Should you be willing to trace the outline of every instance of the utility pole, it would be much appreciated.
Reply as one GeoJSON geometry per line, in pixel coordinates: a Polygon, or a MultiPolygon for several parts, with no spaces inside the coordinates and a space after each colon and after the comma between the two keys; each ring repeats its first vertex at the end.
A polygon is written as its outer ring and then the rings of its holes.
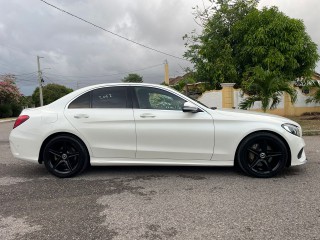
{"type": "Polygon", "coordinates": [[[165,72],[164,81],[166,85],[169,85],[169,69],[168,62],[166,59],[164,63],[165,72]]]}
{"type": "Polygon", "coordinates": [[[40,58],[44,58],[42,57],[37,56],[38,73],[39,88],[40,98],[40,106],[43,106],[43,100],[42,85],[42,80],[43,82],[42,76],[42,72],[40,68],[40,58]]]}

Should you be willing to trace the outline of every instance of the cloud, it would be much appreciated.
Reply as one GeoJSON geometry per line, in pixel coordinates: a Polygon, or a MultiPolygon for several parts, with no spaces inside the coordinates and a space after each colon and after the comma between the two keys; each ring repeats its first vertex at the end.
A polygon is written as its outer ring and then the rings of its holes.
{"type": "MultiPolygon", "coordinates": [[[[7,73],[28,73],[37,71],[36,56],[42,56],[41,67],[44,72],[44,79],[46,83],[55,82],[74,88],[102,82],[118,82],[127,74],[99,77],[94,76],[108,75],[136,70],[161,64],[166,58],[169,62],[170,76],[174,77],[183,74],[183,67],[192,66],[186,61],[172,58],[147,49],[124,40],[78,20],[51,7],[38,0],[23,1],[19,0],[0,0],[1,5],[0,12],[0,74],[7,73]],[[88,76],[87,78],[76,76],[88,76]]],[[[193,21],[192,8],[200,2],[195,0],[177,0],[173,1],[159,0],[129,0],[113,1],[91,0],[72,0],[68,1],[56,0],[47,0],[49,2],[111,31],[143,44],[182,58],[185,48],[182,36],[200,27],[193,21]]],[[[268,1],[262,0],[261,5],[273,4],[278,5],[281,10],[291,17],[295,17],[303,19],[313,40],[319,45],[320,34],[317,30],[317,10],[320,2],[316,0],[301,1],[297,0],[268,1]]],[[[145,82],[159,83],[163,81],[164,71],[163,65],[136,72],[143,76],[145,82]]],[[[18,83],[23,93],[27,95],[32,93],[37,84],[37,73],[19,76],[18,83]]]]}

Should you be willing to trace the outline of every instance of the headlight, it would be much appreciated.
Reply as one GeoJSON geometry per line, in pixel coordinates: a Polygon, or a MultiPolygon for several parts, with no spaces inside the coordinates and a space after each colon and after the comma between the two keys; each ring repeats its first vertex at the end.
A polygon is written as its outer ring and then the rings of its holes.
{"type": "Polygon", "coordinates": [[[287,123],[281,125],[284,129],[292,134],[297,136],[300,137],[301,137],[301,132],[299,127],[295,125],[287,123]]]}

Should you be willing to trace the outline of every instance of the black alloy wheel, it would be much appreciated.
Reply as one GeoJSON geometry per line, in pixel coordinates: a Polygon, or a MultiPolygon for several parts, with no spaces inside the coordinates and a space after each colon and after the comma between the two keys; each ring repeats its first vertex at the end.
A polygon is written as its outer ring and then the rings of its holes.
{"type": "Polygon", "coordinates": [[[252,176],[256,177],[265,178],[274,176],[283,170],[286,165],[289,156],[287,147],[281,139],[275,135],[271,133],[256,133],[251,135],[244,139],[240,145],[237,153],[237,157],[238,163],[241,169],[246,173],[252,176]]]}
{"type": "Polygon", "coordinates": [[[61,135],[55,137],[48,142],[45,147],[43,153],[43,158],[45,166],[49,172],[58,177],[62,178],[71,177],[82,172],[87,166],[89,161],[89,156],[85,147],[81,141],[74,137],[66,135],[61,135]]]}

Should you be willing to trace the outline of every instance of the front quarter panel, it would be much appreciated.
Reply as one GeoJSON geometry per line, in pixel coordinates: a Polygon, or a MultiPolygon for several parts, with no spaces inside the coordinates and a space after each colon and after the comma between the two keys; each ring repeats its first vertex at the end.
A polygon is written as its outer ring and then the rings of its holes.
{"type": "Polygon", "coordinates": [[[255,132],[261,132],[265,131],[273,133],[283,138],[287,143],[289,147],[292,158],[292,165],[296,165],[304,163],[306,160],[304,155],[299,161],[297,158],[298,153],[305,145],[304,140],[300,137],[298,137],[288,132],[281,127],[281,123],[276,121],[263,121],[260,119],[255,119],[254,117],[250,119],[238,119],[218,116],[216,115],[214,119],[215,125],[215,142],[214,153],[212,159],[214,161],[234,161],[236,152],[239,145],[244,138],[251,134],[255,132]]]}

